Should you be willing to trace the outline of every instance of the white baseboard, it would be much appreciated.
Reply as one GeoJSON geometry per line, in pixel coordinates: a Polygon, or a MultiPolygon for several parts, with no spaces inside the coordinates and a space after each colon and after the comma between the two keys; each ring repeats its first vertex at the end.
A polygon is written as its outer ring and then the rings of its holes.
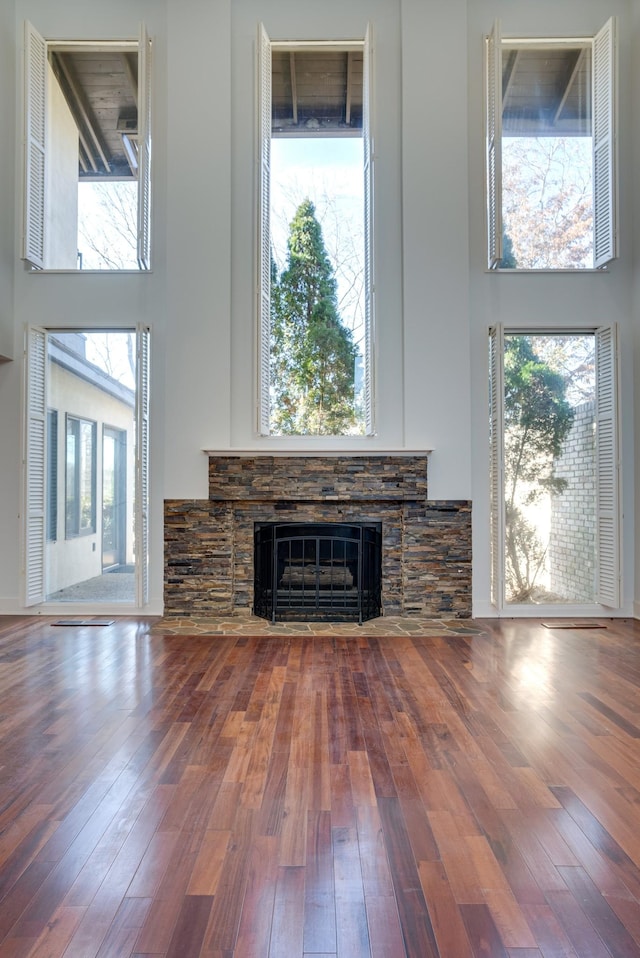
{"type": "Polygon", "coordinates": [[[485,600],[475,601],[474,600],[472,608],[472,618],[498,618],[498,612],[493,604],[485,600]]]}
{"type": "Polygon", "coordinates": [[[633,606],[633,617],[636,619],[640,619],[640,601],[634,601],[633,606]]]}
{"type": "Polygon", "coordinates": [[[128,616],[132,617],[141,616],[163,616],[163,603],[162,599],[151,600],[149,604],[142,608],[123,603],[114,604],[64,603],[47,603],[26,608],[20,605],[16,599],[0,597],[0,615],[35,616],[55,616],[64,617],[81,615],[86,617],[91,616],[106,616],[113,617],[128,616]]]}

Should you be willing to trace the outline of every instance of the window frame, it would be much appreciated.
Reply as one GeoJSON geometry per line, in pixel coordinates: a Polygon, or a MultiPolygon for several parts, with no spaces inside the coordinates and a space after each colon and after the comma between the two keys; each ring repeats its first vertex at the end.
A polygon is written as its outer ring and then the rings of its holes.
{"type": "MultiPolygon", "coordinates": [[[[490,599],[499,616],[506,607],[510,616],[518,613],[518,607],[505,602],[505,571],[504,548],[505,515],[504,474],[504,334],[527,335],[570,335],[589,334],[594,336],[596,377],[595,404],[596,443],[595,448],[596,484],[596,548],[595,552],[596,582],[594,592],[594,604],[610,609],[619,609],[622,605],[622,583],[621,484],[619,394],[620,387],[618,331],[615,323],[608,326],[586,328],[508,327],[499,324],[489,327],[490,495],[490,599]]],[[[524,615],[531,615],[531,606],[525,606],[524,615]]],[[[570,605],[557,607],[571,609],[570,605]]]]}
{"type": "MultiPolygon", "coordinates": [[[[22,494],[22,590],[25,608],[46,603],[46,468],[48,449],[46,424],[48,387],[48,329],[30,324],[25,329],[24,362],[25,366],[24,391],[22,494]]],[[[135,499],[134,512],[136,576],[136,604],[140,609],[149,603],[150,430],[151,328],[144,323],[133,327],[113,327],[114,331],[135,331],[136,339],[135,476],[135,499]]]]}
{"type": "Polygon", "coordinates": [[[485,190],[487,269],[494,272],[519,273],[569,272],[578,273],[604,270],[618,255],[618,159],[617,155],[618,91],[617,17],[611,17],[593,37],[503,37],[500,19],[495,21],[491,31],[485,38],[484,79],[485,146],[485,190]],[[505,42],[509,44],[549,46],[573,44],[590,44],[592,49],[592,133],[593,181],[593,267],[585,269],[569,268],[521,269],[517,267],[502,270],[499,265],[503,255],[502,191],[502,49],[505,42]]]}
{"type": "MultiPolygon", "coordinates": [[[[121,41],[103,40],[46,40],[29,21],[24,21],[24,81],[23,229],[21,256],[32,272],[55,272],[76,273],[82,270],[49,268],[46,264],[46,219],[48,204],[46,176],[47,152],[48,53],[50,48],[87,49],[136,48],[138,57],[138,149],[137,255],[140,272],[151,271],[151,87],[152,45],[144,24],[140,24],[139,37],[121,41]]],[[[87,270],[83,272],[117,273],[138,271],[132,270],[87,270]]]]}
{"type": "MultiPolygon", "coordinates": [[[[287,41],[272,41],[263,23],[259,23],[257,38],[257,96],[256,100],[257,184],[256,250],[257,254],[256,301],[257,320],[256,325],[256,430],[258,436],[278,440],[283,437],[271,434],[270,415],[271,258],[270,252],[271,92],[272,49],[362,49],[363,53],[363,120],[362,124],[364,197],[364,244],[365,330],[363,355],[364,365],[364,400],[365,438],[374,436],[376,431],[375,410],[375,330],[374,217],[374,177],[375,159],[372,123],[373,97],[373,50],[372,27],[368,24],[363,39],[287,41]]],[[[309,438],[309,436],[286,436],[295,442],[309,438]]],[[[326,438],[345,438],[337,435],[326,438]]]]}
{"type": "Polygon", "coordinates": [[[66,412],[65,417],[65,540],[97,534],[97,424],[95,420],[90,420],[66,412]],[[90,523],[83,525],[82,518],[82,490],[87,478],[83,474],[83,467],[88,463],[90,471],[89,481],[90,487],[90,523]],[[74,443],[73,468],[70,472],[69,440],[72,436],[74,443]],[[89,442],[86,441],[87,425],[89,442]]]}

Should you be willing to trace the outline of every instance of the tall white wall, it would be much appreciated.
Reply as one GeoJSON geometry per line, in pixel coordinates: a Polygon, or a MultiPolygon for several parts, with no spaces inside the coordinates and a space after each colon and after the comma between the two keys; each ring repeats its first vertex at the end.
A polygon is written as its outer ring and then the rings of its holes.
{"type": "MultiPolygon", "coordinates": [[[[474,611],[489,614],[488,528],[487,329],[496,320],[511,326],[589,327],[617,320],[623,348],[622,391],[625,530],[625,598],[629,610],[634,586],[633,296],[632,225],[634,188],[632,142],[638,159],[639,118],[631,109],[632,91],[640,92],[637,67],[631,87],[631,31],[638,61],[638,0],[338,0],[82,0],[6,0],[0,7],[0,98],[5,130],[16,129],[16,138],[0,137],[0,354],[21,355],[24,325],[30,323],[94,328],[143,321],[152,326],[151,385],[151,611],[161,610],[163,551],[163,499],[207,497],[207,460],[202,450],[272,449],[276,444],[255,435],[255,213],[256,207],[255,40],[260,20],[274,39],[362,38],[370,22],[374,40],[375,213],[378,435],[362,443],[368,449],[430,449],[430,496],[441,499],[474,498],[474,611]],[[610,14],[619,15],[621,43],[621,257],[605,275],[490,275],[485,271],[484,228],[482,61],[483,36],[500,15],[505,33],[592,35],[610,14]],[[28,274],[18,258],[21,220],[19,50],[25,17],[48,38],[135,38],[142,20],[153,38],[153,273],[136,275],[28,274]]],[[[19,610],[22,367],[19,360],[0,366],[0,612],[19,610]]]]}

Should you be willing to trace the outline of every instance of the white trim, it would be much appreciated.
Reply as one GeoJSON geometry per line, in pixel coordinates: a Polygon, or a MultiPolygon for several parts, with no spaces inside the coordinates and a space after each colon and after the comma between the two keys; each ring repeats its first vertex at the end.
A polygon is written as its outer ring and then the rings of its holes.
{"type": "Polygon", "coordinates": [[[490,587],[491,604],[498,612],[503,608],[505,595],[505,508],[504,485],[504,328],[498,324],[489,330],[489,387],[490,421],[490,570],[491,574],[490,587]]]}
{"type": "Polygon", "coordinates": [[[46,431],[47,425],[48,374],[47,331],[31,325],[26,331],[25,356],[24,427],[23,479],[24,483],[22,536],[23,540],[23,600],[26,608],[42,603],[46,596],[46,555],[47,447],[46,431]]]}
{"type": "Polygon", "coordinates": [[[397,448],[379,448],[357,449],[346,447],[342,449],[330,448],[321,448],[313,449],[292,446],[287,448],[270,449],[263,447],[251,448],[203,449],[202,451],[207,457],[231,458],[235,457],[242,458],[267,458],[286,457],[290,458],[305,457],[311,458],[315,457],[330,458],[343,456],[356,458],[372,456],[409,457],[430,455],[433,450],[427,449],[414,450],[397,448]]]}
{"type": "Polygon", "coordinates": [[[596,329],[595,336],[596,396],[595,429],[596,483],[596,564],[597,578],[595,599],[607,608],[620,608],[622,589],[620,511],[621,496],[620,492],[619,387],[619,361],[616,325],[596,329]]]}
{"type": "Polygon", "coordinates": [[[30,22],[24,21],[24,98],[23,121],[24,125],[23,190],[23,229],[22,258],[34,268],[43,269],[45,265],[46,240],[45,231],[46,192],[47,90],[47,43],[30,22]]]}
{"type": "Polygon", "coordinates": [[[149,416],[150,332],[147,326],[139,325],[136,330],[136,406],[135,410],[136,424],[135,468],[135,532],[136,554],[135,560],[136,580],[136,606],[140,608],[147,606],[149,593],[149,512],[150,504],[149,483],[150,479],[149,460],[149,416]]]}
{"type": "Polygon", "coordinates": [[[152,150],[151,113],[151,86],[152,53],[151,42],[146,31],[145,25],[141,23],[138,44],[138,153],[139,158],[138,173],[137,210],[137,255],[140,271],[148,271],[151,267],[151,245],[152,187],[151,172],[152,150]]]}
{"type": "Polygon", "coordinates": [[[594,266],[599,269],[618,256],[617,228],[617,20],[612,16],[593,38],[592,51],[592,139],[593,161],[593,226],[594,266]]]}
{"type": "Polygon", "coordinates": [[[258,199],[257,220],[257,275],[256,279],[257,335],[257,433],[262,436],[268,436],[270,432],[271,408],[270,380],[271,376],[271,249],[270,214],[271,138],[271,93],[272,69],[271,42],[264,26],[261,22],[258,26],[257,49],[257,143],[258,147],[257,166],[258,199]]]}
{"type": "Polygon", "coordinates": [[[503,256],[502,183],[502,44],[500,20],[495,20],[491,33],[485,41],[485,69],[484,73],[485,87],[484,107],[485,111],[485,154],[486,224],[488,269],[495,269],[503,256]]]}

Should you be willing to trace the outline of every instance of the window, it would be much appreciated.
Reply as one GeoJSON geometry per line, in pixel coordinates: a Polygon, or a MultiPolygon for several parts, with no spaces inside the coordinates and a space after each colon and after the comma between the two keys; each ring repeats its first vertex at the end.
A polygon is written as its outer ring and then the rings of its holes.
{"type": "Polygon", "coordinates": [[[344,435],[373,434],[373,372],[372,173],[371,133],[369,116],[370,46],[368,39],[331,43],[273,43],[261,26],[259,34],[260,126],[258,274],[258,432],[263,435],[344,435]]]}
{"type": "Polygon", "coordinates": [[[490,269],[583,269],[604,267],[617,256],[616,199],[616,22],[611,18],[594,38],[531,39],[503,38],[497,22],[486,44],[486,144],[488,263],[490,269]]]}
{"type": "Polygon", "coordinates": [[[616,328],[610,327],[587,331],[537,332],[533,330],[504,330],[497,326],[490,334],[492,583],[492,601],[497,608],[522,606],[531,615],[531,607],[569,605],[620,607],[620,543],[616,328]]]}
{"type": "Polygon", "coordinates": [[[66,415],[66,538],[96,533],[96,423],[66,415]]]}
{"type": "Polygon", "coordinates": [[[23,258],[33,269],[64,270],[89,269],[150,269],[150,171],[151,149],[150,126],[150,43],[143,28],[139,39],[123,42],[46,41],[28,21],[25,25],[25,178],[23,258]]]}

